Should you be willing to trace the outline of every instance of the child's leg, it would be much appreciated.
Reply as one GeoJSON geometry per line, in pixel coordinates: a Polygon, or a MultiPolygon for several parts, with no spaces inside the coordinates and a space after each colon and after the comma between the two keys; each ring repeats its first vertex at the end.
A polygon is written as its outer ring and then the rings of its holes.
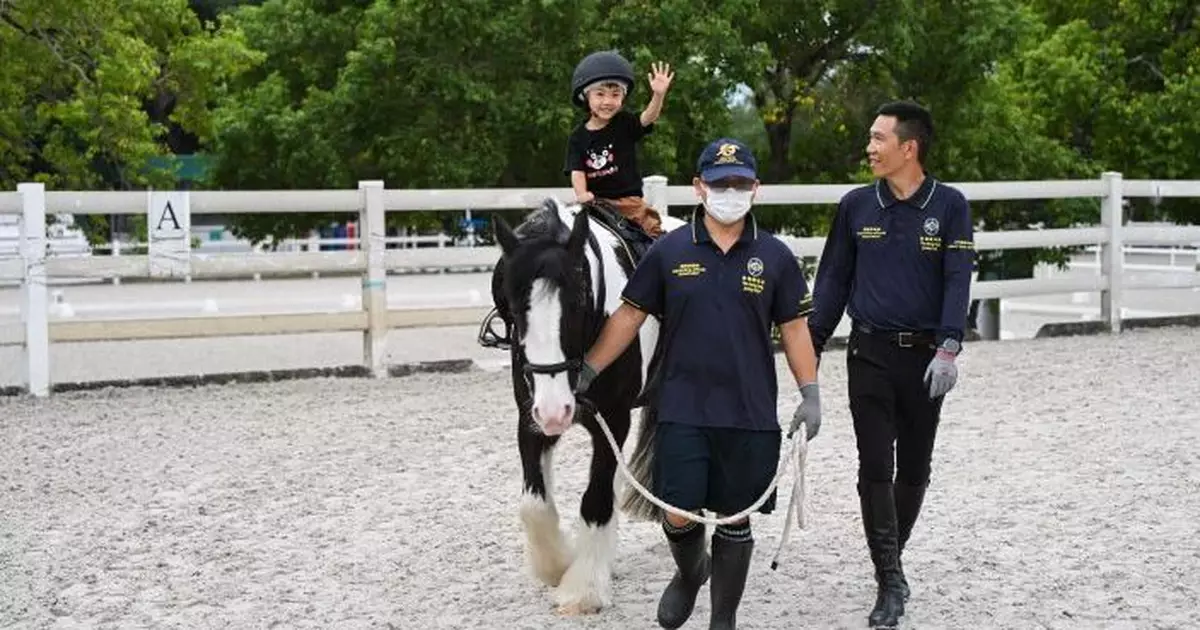
{"type": "Polygon", "coordinates": [[[657,210],[648,204],[642,196],[628,196],[611,200],[623,216],[637,223],[649,235],[653,238],[658,238],[663,232],[661,225],[661,217],[657,210]]]}

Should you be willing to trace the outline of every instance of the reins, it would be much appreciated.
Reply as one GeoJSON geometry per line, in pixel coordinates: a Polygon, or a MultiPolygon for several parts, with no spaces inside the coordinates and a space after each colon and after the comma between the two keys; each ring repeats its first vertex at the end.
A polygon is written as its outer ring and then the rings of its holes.
{"type": "MultiPolygon", "coordinates": [[[[765,491],[753,504],[736,514],[719,518],[706,517],[671,505],[660,499],[642,485],[630,471],[623,452],[603,417],[598,413],[594,404],[584,396],[576,395],[580,408],[587,408],[605,435],[613,451],[620,470],[628,482],[644,497],[662,510],[698,523],[714,526],[730,524],[742,521],[761,507],[776,488],[784,473],[786,461],[781,463],[776,474],[765,491]]],[[[793,512],[797,525],[802,529],[806,529],[806,521],[803,507],[806,495],[805,469],[808,450],[806,428],[802,423],[798,431],[791,439],[793,443],[787,459],[792,462],[796,474],[785,517],[785,523],[778,547],[770,565],[773,570],[777,569],[783,548],[790,536],[793,512]]]]}

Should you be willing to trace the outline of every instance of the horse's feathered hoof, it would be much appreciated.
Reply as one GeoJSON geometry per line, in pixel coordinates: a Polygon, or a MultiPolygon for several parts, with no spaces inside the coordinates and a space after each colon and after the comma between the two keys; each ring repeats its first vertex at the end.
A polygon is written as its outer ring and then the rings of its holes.
{"type": "Polygon", "coordinates": [[[556,606],[555,612],[559,615],[564,616],[575,616],[590,615],[600,613],[601,607],[596,604],[590,604],[579,602],[575,602],[567,604],[556,606]]]}

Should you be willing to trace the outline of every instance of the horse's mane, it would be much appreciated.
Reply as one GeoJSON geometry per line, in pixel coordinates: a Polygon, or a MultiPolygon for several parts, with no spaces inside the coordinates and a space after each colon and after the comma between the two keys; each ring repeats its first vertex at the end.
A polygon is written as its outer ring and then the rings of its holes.
{"type": "MultiPolygon", "coordinates": [[[[544,237],[552,237],[560,243],[565,243],[569,235],[571,226],[563,221],[559,211],[558,201],[548,197],[536,208],[526,215],[522,223],[514,229],[515,235],[523,241],[527,239],[536,239],[544,237]]],[[[607,200],[595,199],[579,203],[580,211],[593,216],[597,213],[614,215],[618,213],[616,206],[607,200]]]]}
{"type": "Polygon", "coordinates": [[[565,243],[570,231],[570,226],[564,223],[559,214],[557,204],[555,200],[547,198],[542,204],[527,214],[522,223],[514,229],[514,234],[523,242],[529,241],[548,240],[560,243],[565,243]]]}
{"type": "Polygon", "coordinates": [[[509,262],[506,271],[506,284],[508,284],[510,299],[518,303],[513,306],[525,307],[529,286],[535,278],[544,278],[560,287],[579,286],[578,268],[573,266],[562,248],[569,238],[571,226],[565,223],[559,213],[558,203],[553,199],[546,199],[542,204],[530,212],[513,231],[522,245],[509,262]]]}

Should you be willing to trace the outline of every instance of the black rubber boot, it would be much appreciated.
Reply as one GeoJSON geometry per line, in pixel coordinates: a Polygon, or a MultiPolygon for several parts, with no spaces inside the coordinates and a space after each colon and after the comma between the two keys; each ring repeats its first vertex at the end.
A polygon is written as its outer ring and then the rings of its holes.
{"type": "Polygon", "coordinates": [[[899,559],[899,535],[893,491],[893,484],[889,482],[860,482],[858,488],[865,533],[875,571],[877,594],[875,605],[868,618],[868,627],[875,629],[887,629],[896,628],[905,611],[899,559]]]}
{"type": "Polygon", "coordinates": [[[697,525],[687,532],[677,537],[668,536],[668,543],[676,564],[677,570],[662,595],[659,603],[657,615],[658,622],[661,627],[671,629],[678,628],[684,624],[692,614],[699,589],[709,579],[711,572],[711,560],[705,549],[704,527],[697,525]]]}
{"type": "Polygon", "coordinates": [[[902,563],[904,550],[909,539],[914,525],[919,515],[925,495],[927,484],[913,485],[901,482],[894,485],[894,495],[898,525],[898,535],[900,555],[900,575],[903,597],[907,601],[910,595],[910,589],[903,571],[902,563]]]}
{"type": "Polygon", "coordinates": [[[736,615],[744,590],[754,544],[753,539],[735,542],[714,535],[712,542],[712,583],[710,587],[711,606],[712,606],[709,630],[734,630],[736,626],[736,615]]]}

